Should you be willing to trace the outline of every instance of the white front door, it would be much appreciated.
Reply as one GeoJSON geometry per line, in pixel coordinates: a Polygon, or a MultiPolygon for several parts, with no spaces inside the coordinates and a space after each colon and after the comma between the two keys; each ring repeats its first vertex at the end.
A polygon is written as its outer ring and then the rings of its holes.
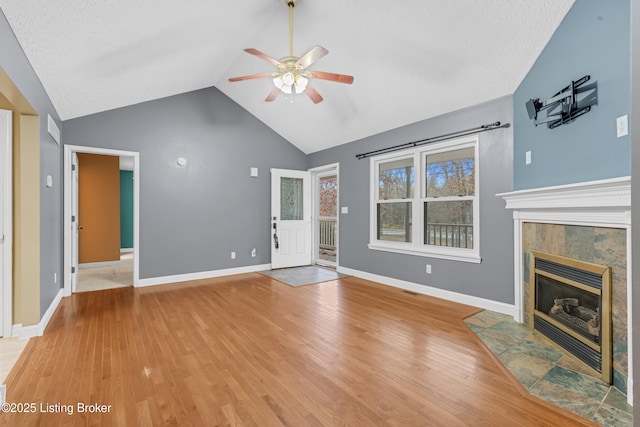
{"type": "Polygon", "coordinates": [[[7,337],[11,336],[12,317],[11,319],[12,289],[12,161],[12,112],[7,110],[0,110],[0,335],[7,337]]]}
{"type": "Polygon", "coordinates": [[[312,243],[311,234],[312,229],[311,212],[311,172],[293,170],[271,169],[271,265],[273,269],[307,265],[311,265],[312,255],[312,243]]]}

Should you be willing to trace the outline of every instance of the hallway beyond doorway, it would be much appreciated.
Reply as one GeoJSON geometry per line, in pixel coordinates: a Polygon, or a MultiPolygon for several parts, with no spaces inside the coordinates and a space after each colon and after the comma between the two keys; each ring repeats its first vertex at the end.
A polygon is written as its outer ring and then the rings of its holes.
{"type": "Polygon", "coordinates": [[[133,252],[121,254],[121,263],[115,266],[92,268],[83,268],[79,269],[78,279],[78,283],[76,292],[83,292],[110,289],[129,286],[133,286],[133,252]]]}

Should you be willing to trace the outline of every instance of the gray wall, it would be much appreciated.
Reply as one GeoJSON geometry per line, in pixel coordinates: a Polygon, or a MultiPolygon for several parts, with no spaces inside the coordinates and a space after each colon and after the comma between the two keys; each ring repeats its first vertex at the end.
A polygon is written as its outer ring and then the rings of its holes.
{"type": "Polygon", "coordinates": [[[505,97],[484,104],[413,124],[310,155],[310,168],[336,162],[340,164],[339,189],[340,205],[349,207],[349,213],[340,215],[339,244],[340,266],[510,304],[514,304],[513,279],[513,227],[512,214],[504,208],[504,201],[494,195],[512,190],[512,128],[482,133],[479,140],[480,194],[480,252],[482,263],[476,264],[370,250],[366,247],[369,241],[370,160],[356,160],[354,155],[378,149],[470,128],[498,121],[509,124],[512,120],[512,97],[505,97]],[[427,263],[432,264],[432,274],[427,275],[424,268],[427,263]]]}
{"type": "MultiPolygon", "coordinates": [[[[631,109],[633,113],[630,125],[632,142],[632,224],[632,253],[640,254],[640,227],[636,226],[640,223],[640,1],[635,0],[631,3],[632,7],[631,15],[632,45],[631,55],[632,59],[631,77],[632,85],[631,109]]],[[[640,328],[636,325],[640,325],[640,293],[638,284],[640,283],[640,259],[637,255],[633,257],[632,272],[632,325],[636,326],[632,328],[633,347],[632,349],[633,359],[634,426],[640,426],[640,328]]]]}
{"type": "Polygon", "coordinates": [[[604,1],[598,0],[580,0],[575,3],[514,95],[514,190],[602,179],[629,175],[631,171],[630,152],[630,137],[616,138],[616,117],[630,114],[629,0],[604,1]],[[525,102],[531,98],[547,99],[559,90],[584,75],[590,75],[593,82],[597,80],[599,103],[589,112],[572,123],[548,130],[546,125],[534,126],[533,121],[529,119],[525,107],[525,102]],[[525,166],[525,151],[532,151],[532,163],[525,166]]]}
{"type": "Polygon", "coordinates": [[[61,222],[62,224],[62,177],[61,168],[62,150],[55,142],[47,132],[47,114],[51,115],[61,128],[59,117],[38,78],[17,41],[3,13],[0,10],[0,65],[38,113],[40,117],[40,174],[41,178],[40,221],[40,231],[41,235],[40,244],[41,269],[40,292],[40,309],[41,317],[49,307],[62,285],[62,252],[63,244],[61,222]],[[51,175],[54,183],[53,188],[46,188],[44,184],[47,175],[51,175]],[[58,282],[54,284],[54,273],[57,273],[58,282]]]}
{"type": "Polygon", "coordinates": [[[150,278],[270,263],[270,168],[307,169],[306,155],[286,141],[215,88],[209,88],[66,121],[64,144],[137,151],[140,155],[140,278],[150,278]],[[250,167],[259,167],[259,178],[250,178],[250,167]],[[176,160],[180,157],[187,158],[186,167],[178,166],[176,160]],[[257,248],[257,257],[251,258],[251,248],[257,248]],[[234,261],[230,256],[232,250],[238,254],[234,261]]]}

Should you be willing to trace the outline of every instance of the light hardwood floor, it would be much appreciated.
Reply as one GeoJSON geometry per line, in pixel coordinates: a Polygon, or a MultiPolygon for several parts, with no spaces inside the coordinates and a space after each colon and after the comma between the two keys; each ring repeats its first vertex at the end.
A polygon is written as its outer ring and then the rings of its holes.
{"type": "Polygon", "coordinates": [[[68,404],[74,413],[1,414],[0,424],[15,426],[99,425],[292,426],[572,426],[594,424],[525,394],[462,321],[478,309],[407,292],[351,277],[315,285],[293,288],[263,275],[251,274],[145,288],[125,288],[77,294],[63,300],[42,337],[32,339],[6,381],[8,402],[32,402],[38,405],[68,404]],[[77,403],[110,405],[110,413],[77,413],[77,403]]]}

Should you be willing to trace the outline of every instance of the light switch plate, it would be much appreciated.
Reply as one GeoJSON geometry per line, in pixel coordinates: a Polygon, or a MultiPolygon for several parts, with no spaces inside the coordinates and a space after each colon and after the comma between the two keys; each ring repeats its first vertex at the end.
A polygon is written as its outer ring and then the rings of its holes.
{"type": "Polygon", "coordinates": [[[341,207],[341,213],[344,214],[348,214],[348,207],[341,207]]]}

